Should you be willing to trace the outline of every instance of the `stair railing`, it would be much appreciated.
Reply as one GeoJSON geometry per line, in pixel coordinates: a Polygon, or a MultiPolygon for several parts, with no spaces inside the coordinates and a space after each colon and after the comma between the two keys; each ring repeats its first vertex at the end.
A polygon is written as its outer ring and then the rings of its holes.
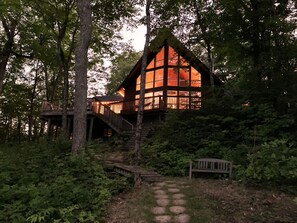
{"type": "Polygon", "coordinates": [[[117,130],[120,131],[132,131],[134,127],[133,125],[121,116],[112,111],[109,106],[105,105],[100,102],[94,102],[93,107],[92,105],[93,112],[94,112],[98,115],[105,121],[117,130]]]}

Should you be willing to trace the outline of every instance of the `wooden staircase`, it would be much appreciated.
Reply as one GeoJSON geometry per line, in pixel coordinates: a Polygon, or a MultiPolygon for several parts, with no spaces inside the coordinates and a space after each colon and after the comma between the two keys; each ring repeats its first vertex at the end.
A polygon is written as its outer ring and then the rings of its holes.
{"type": "MultiPolygon", "coordinates": [[[[125,143],[124,148],[129,150],[135,147],[135,131],[127,131],[123,134],[126,139],[125,143]]],[[[143,144],[146,140],[148,137],[148,136],[152,130],[152,125],[148,124],[144,124],[142,128],[141,140],[141,144],[143,144]]]]}
{"type": "Polygon", "coordinates": [[[109,106],[105,105],[100,102],[99,102],[97,106],[92,108],[93,112],[103,121],[107,124],[118,133],[121,134],[125,132],[133,131],[134,127],[133,124],[128,121],[121,116],[122,115],[117,114],[111,110],[109,106]]]}
{"type": "MultiPolygon", "coordinates": [[[[124,137],[125,141],[124,145],[124,149],[130,150],[130,149],[134,148],[135,144],[135,130],[134,125],[122,117],[121,115],[117,114],[110,109],[110,107],[99,102],[96,107],[92,109],[95,114],[103,121],[107,124],[118,133],[124,137]]],[[[146,124],[144,123],[142,128],[141,141],[141,145],[146,140],[148,136],[152,129],[152,125],[147,123],[146,124]]]]}

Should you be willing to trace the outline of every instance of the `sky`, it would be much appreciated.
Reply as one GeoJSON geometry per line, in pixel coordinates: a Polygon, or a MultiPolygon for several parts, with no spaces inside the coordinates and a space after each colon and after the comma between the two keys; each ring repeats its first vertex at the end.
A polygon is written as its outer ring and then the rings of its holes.
{"type": "Polygon", "coordinates": [[[123,31],[122,34],[124,38],[124,42],[129,42],[127,41],[131,40],[132,45],[136,51],[142,51],[144,47],[145,40],[146,28],[144,25],[142,25],[130,31],[126,30],[123,31]]]}

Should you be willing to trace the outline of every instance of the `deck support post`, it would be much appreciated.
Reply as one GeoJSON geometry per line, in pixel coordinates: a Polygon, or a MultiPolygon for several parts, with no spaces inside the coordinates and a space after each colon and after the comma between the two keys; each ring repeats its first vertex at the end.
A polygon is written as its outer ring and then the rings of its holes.
{"type": "Polygon", "coordinates": [[[90,120],[89,133],[88,137],[88,141],[91,141],[92,137],[93,126],[94,122],[94,118],[91,118],[90,120]]]}
{"type": "Polygon", "coordinates": [[[67,121],[67,137],[69,140],[70,136],[70,132],[71,122],[71,118],[68,118],[67,121]]]}
{"type": "Polygon", "coordinates": [[[52,129],[51,119],[49,119],[47,129],[47,133],[48,137],[51,137],[51,127],[52,129]]]}

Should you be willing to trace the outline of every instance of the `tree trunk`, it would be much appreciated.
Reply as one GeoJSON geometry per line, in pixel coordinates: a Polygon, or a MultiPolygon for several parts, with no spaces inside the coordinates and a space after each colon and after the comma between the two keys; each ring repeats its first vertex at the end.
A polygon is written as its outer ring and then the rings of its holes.
{"type": "Polygon", "coordinates": [[[3,90],[3,85],[6,69],[10,56],[12,52],[12,48],[14,43],[14,39],[17,23],[17,21],[13,19],[10,21],[8,21],[4,18],[5,17],[0,16],[1,20],[7,39],[3,47],[3,49],[1,49],[0,56],[0,95],[2,94],[3,90]],[[9,22],[11,23],[9,24],[8,22],[9,22]]]}
{"type": "Polygon", "coordinates": [[[147,63],[148,47],[150,39],[150,31],[151,33],[150,26],[150,10],[151,0],[146,0],[146,21],[147,31],[146,38],[142,60],[141,75],[141,83],[140,90],[139,107],[137,117],[137,121],[135,137],[135,152],[138,160],[139,159],[141,158],[141,139],[142,127],[143,115],[144,105],[145,89],[146,69],[147,63]]]}
{"type": "Polygon", "coordinates": [[[213,53],[211,49],[211,47],[208,41],[207,45],[208,61],[210,72],[210,81],[211,89],[213,97],[215,97],[214,90],[214,77],[213,72],[214,74],[214,68],[213,53]]]}
{"type": "Polygon", "coordinates": [[[38,80],[38,69],[36,70],[35,71],[34,83],[33,88],[31,93],[30,102],[30,109],[28,117],[28,131],[29,141],[32,141],[33,121],[34,113],[33,115],[34,109],[34,100],[36,97],[36,91],[38,80]]]}
{"type": "Polygon", "coordinates": [[[76,49],[75,56],[75,87],[74,110],[73,137],[72,150],[72,155],[76,155],[83,150],[86,140],[87,116],[86,112],[87,110],[87,76],[88,54],[88,50],[92,35],[92,25],[91,4],[90,0],[77,0],[77,5],[80,22],[80,32],[79,41],[76,49]]]}

